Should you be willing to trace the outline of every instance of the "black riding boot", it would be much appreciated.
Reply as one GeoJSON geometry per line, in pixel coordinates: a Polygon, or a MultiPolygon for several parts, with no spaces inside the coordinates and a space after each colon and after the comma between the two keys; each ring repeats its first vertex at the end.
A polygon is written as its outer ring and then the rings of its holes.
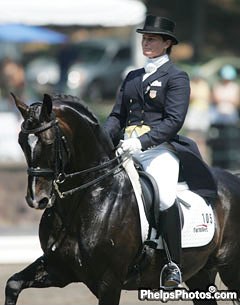
{"type": "Polygon", "coordinates": [[[163,239],[165,243],[165,249],[167,253],[169,261],[162,272],[162,277],[163,283],[162,281],[163,286],[171,288],[177,287],[181,282],[181,272],[180,268],[181,264],[181,223],[178,205],[176,201],[171,207],[164,211],[160,213],[160,224],[161,232],[163,239]]]}

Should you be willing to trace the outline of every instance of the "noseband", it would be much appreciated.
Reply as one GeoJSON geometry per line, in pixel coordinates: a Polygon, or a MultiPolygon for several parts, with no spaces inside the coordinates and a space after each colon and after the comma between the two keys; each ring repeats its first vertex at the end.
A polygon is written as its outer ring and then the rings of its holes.
{"type": "Polygon", "coordinates": [[[121,167],[124,159],[128,153],[124,153],[120,156],[116,156],[116,157],[104,163],[97,166],[86,169],[81,171],[68,174],[64,173],[64,164],[63,155],[64,149],[67,154],[69,158],[70,154],[70,150],[67,144],[65,136],[61,135],[61,131],[58,124],[58,121],[55,117],[52,121],[48,122],[37,128],[33,129],[26,129],[22,123],[21,129],[22,133],[27,134],[38,134],[49,129],[53,127],[55,128],[56,141],[55,158],[55,169],[45,168],[36,167],[36,168],[31,167],[27,169],[28,176],[39,177],[49,177],[53,179],[54,188],[60,198],[64,198],[69,195],[73,195],[74,193],[87,188],[99,182],[108,176],[116,173],[116,170],[121,167]],[[59,188],[59,185],[64,183],[66,179],[70,179],[79,176],[98,171],[103,169],[107,169],[107,172],[98,177],[79,186],[74,188],[67,191],[61,192],[59,188]],[[108,167],[113,165],[115,162],[115,164],[109,171],[108,167]]]}

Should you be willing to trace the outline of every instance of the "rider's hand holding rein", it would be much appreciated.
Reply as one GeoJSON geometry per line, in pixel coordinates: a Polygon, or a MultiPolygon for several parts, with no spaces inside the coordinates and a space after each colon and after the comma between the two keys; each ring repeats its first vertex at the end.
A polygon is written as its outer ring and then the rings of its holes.
{"type": "Polygon", "coordinates": [[[130,154],[133,154],[142,149],[142,146],[140,140],[137,138],[131,138],[121,141],[120,147],[122,148],[124,152],[129,150],[130,154]]]}

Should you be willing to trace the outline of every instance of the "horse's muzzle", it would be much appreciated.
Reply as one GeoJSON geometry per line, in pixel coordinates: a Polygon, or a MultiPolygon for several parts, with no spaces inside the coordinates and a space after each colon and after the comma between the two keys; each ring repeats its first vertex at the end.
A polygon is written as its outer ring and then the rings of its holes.
{"type": "Polygon", "coordinates": [[[44,195],[38,198],[31,198],[31,196],[27,195],[25,198],[29,206],[33,208],[43,210],[47,208],[49,208],[53,206],[53,203],[55,199],[55,195],[53,193],[51,197],[45,196],[44,195]]]}

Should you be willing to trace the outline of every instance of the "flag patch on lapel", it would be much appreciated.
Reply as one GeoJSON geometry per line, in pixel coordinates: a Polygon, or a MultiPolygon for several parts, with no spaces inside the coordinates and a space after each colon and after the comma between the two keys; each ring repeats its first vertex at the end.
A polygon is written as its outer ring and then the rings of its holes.
{"type": "Polygon", "coordinates": [[[155,90],[150,90],[149,93],[149,97],[152,99],[156,97],[157,93],[157,91],[155,90]]]}

